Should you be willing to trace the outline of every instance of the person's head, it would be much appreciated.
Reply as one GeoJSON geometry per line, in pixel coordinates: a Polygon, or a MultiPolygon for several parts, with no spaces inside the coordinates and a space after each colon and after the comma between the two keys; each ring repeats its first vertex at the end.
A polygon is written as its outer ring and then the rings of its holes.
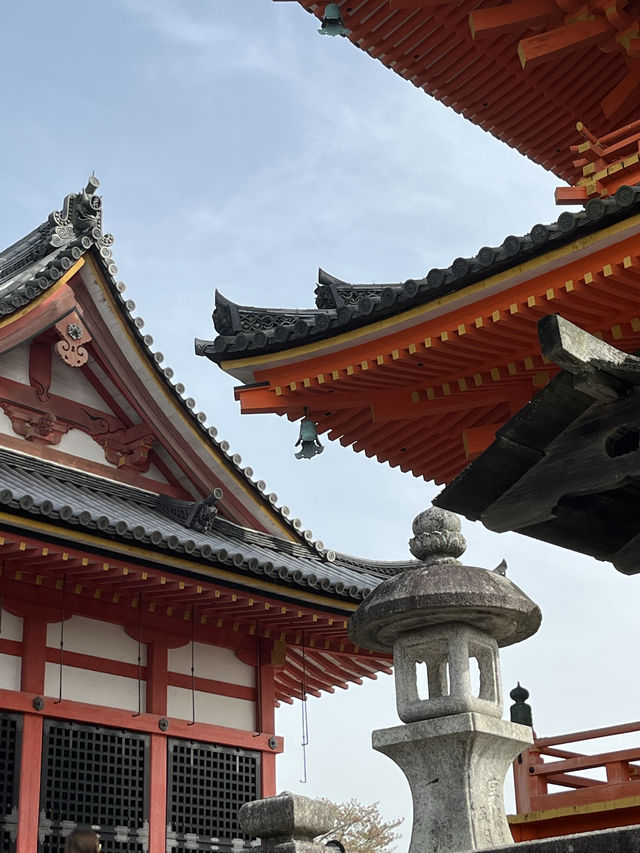
{"type": "Polygon", "coordinates": [[[87,829],[75,830],[67,839],[65,844],[64,853],[100,853],[101,847],[99,836],[93,830],[87,829]]]}

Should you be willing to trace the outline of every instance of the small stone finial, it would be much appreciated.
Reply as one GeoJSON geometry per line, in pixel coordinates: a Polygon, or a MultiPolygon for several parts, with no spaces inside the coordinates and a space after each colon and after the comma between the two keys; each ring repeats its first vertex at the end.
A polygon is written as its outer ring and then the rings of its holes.
{"type": "Polygon", "coordinates": [[[417,515],[413,522],[412,529],[415,536],[409,542],[410,551],[414,557],[424,563],[458,562],[456,558],[462,555],[466,548],[466,542],[461,532],[461,524],[459,519],[455,514],[440,508],[432,507],[417,515]]]}
{"type": "Polygon", "coordinates": [[[533,726],[532,711],[531,706],[525,702],[530,695],[528,690],[520,685],[519,681],[516,687],[510,691],[510,696],[514,703],[510,708],[510,718],[512,722],[531,727],[533,726]]]}

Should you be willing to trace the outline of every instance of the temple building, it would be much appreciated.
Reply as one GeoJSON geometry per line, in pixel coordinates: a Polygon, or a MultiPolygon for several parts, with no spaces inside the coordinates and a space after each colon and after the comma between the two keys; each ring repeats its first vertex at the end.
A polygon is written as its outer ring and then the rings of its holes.
{"type": "Polygon", "coordinates": [[[390,657],[355,648],[346,634],[346,621],[369,590],[404,564],[381,564],[337,554],[313,538],[216,433],[162,360],[116,273],[110,235],[103,233],[101,200],[94,177],[81,192],[66,196],[62,209],[0,254],[0,848],[7,853],[60,853],[65,838],[78,824],[97,827],[105,853],[234,849],[243,843],[235,815],[245,801],[275,793],[275,760],[284,747],[273,722],[276,704],[328,693],[390,669],[390,657]]]}
{"type": "MultiPolygon", "coordinates": [[[[446,487],[436,502],[498,531],[513,530],[607,560],[626,573],[640,572],[639,492],[633,454],[640,446],[634,415],[638,384],[637,359],[628,355],[640,351],[640,123],[636,114],[640,88],[640,19],[635,5],[527,0],[429,3],[424,0],[346,0],[329,4],[296,0],[321,23],[320,33],[342,36],[393,71],[564,180],[555,192],[556,203],[582,207],[531,225],[527,234],[497,235],[493,246],[466,246],[460,235],[461,257],[443,257],[439,266],[405,281],[350,283],[321,270],[308,309],[281,309],[239,304],[216,292],[214,316],[215,340],[196,340],[196,350],[239,381],[235,393],[243,413],[278,413],[370,457],[446,487]]],[[[640,799],[634,793],[639,749],[590,756],[564,749],[562,744],[638,730],[637,723],[539,740],[523,755],[516,790],[519,813],[512,826],[516,838],[527,839],[635,822],[640,799]],[[603,767],[607,779],[574,772],[603,767]]]]}
{"type": "Polygon", "coordinates": [[[534,223],[526,235],[508,235],[498,245],[481,247],[474,255],[458,258],[420,278],[385,284],[349,284],[320,271],[315,308],[294,311],[237,305],[217,293],[214,322],[219,335],[213,342],[196,341],[196,352],[211,359],[242,383],[235,391],[244,413],[275,412],[295,421],[307,414],[330,439],[437,484],[447,483],[494,441],[496,431],[552,379],[558,368],[540,352],[537,325],[541,317],[555,312],[626,353],[640,348],[640,191],[623,185],[612,198],[590,200],[583,212],[564,211],[554,224],[534,223]]]}

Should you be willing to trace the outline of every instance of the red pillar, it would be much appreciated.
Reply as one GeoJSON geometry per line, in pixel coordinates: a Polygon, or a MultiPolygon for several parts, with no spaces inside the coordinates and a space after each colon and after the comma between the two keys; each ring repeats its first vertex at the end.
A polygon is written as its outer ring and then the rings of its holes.
{"type": "MultiPolygon", "coordinates": [[[[269,656],[266,663],[260,663],[259,683],[260,689],[257,698],[259,705],[259,716],[262,732],[271,735],[275,734],[275,667],[269,656]]],[[[263,752],[261,763],[261,797],[276,796],[276,754],[263,752]]]]}
{"type": "Polygon", "coordinates": [[[21,690],[28,693],[43,694],[44,690],[46,651],[46,641],[47,625],[46,621],[37,615],[25,615],[23,619],[23,631],[21,677],[21,690]]]}
{"type": "Polygon", "coordinates": [[[166,847],[167,808],[166,804],[167,792],[167,740],[164,734],[156,733],[150,735],[150,796],[149,819],[149,853],[165,853],[166,847]]]}
{"type": "MultiPolygon", "coordinates": [[[[38,714],[25,713],[23,721],[18,810],[17,853],[33,853],[37,848],[40,793],[40,782],[42,751],[43,717],[38,714]]],[[[23,620],[23,632],[21,678],[21,691],[29,693],[44,694],[46,634],[47,624],[45,620],[36,615],[26,615],[23,620]]]]}
{"type": "Polygon", "coordinates": [[[148,642],[147,647],[146,712],[163,716],[167,713],[168,665],[168,647],[158,642],[148,642]]]}
{"type": "MultiPolygon", "coordinates": [[[[167,739],[163,733],[153,733],[150,737],[150,797],[149,820],[149,853],[165,853],[166,847],[167,801],[167,739]]],[[[146,712],[163,716],[167,714],[168,662],[168,647],[157,641],[147,642],[146,693],[146,712]]]]}

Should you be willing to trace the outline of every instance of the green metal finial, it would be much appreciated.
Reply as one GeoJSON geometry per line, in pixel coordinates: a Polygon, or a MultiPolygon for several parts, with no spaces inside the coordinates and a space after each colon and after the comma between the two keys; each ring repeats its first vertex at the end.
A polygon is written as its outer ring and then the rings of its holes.
{"type": "Polygon", "coordinates": [[[531,706],[525,702],[530,695],[528,690],[520,685],[519,681],[516,686],[509,694],[515,704],[510,707],[510,718],[512,722],[531,727],[533,726],[532,711],[531,706]]]}

